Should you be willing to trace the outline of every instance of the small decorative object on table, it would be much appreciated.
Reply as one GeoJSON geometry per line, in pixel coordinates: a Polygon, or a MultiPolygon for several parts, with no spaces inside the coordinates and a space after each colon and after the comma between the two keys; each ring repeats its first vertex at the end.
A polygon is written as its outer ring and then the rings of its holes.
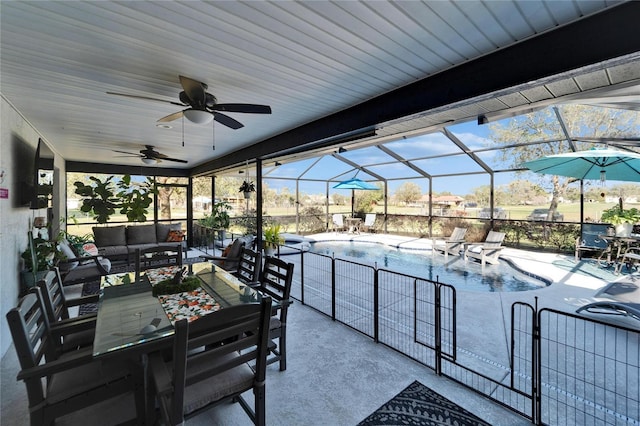
{"type": "Polygon", "coordinates": [[[202,285],[201,281],[196,276],[183,276],[184,271],[182,271],[177,272],[173,278],[163,280],[154,285],[152,292],[153,296],[181,293],[195,290],[202,285]]]}

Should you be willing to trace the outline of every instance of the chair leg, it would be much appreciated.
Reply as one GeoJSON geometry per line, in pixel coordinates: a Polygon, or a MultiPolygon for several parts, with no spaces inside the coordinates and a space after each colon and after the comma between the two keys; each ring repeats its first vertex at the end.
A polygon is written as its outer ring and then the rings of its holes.
{"type": "Polygon", "coordinates": [[[286,369],[286,329],[284,325],[283,324],[281,332],[281,335],[279,339],[279,346],[278,348],[280,360],[279,365],[279,370],[281,371],[285,371],[286,369]]]}

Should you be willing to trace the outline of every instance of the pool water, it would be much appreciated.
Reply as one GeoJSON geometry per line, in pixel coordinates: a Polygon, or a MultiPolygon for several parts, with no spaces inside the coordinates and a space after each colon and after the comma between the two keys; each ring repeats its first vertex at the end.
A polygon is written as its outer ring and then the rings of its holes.
{"type": "Polygon", "coordinates": [[[544,288],[548,283],[524,274],[504,261],[497,265],[486,265],[483,270],[479,262],[471,260],[466,262],[462,256],[449,255],[447,259],[440,252],[432,256],[431,251],[423,251],[399,249],[376,243],[350,242],[315,242],[311,243],[310,252],[328,255],[355,261],[363,264],[370,265],[404,274],[452,285],[458,290],[486,292],[505,292],[524,291],[544,288]]]}

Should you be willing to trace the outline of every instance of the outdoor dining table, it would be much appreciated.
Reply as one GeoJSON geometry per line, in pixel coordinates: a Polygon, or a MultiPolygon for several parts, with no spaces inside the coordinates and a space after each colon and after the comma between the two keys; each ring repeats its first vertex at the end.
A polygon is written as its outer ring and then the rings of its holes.
{"type": "Polygon", "coordinates": [[[104,276],[98,306],[93,353],[94,357],[104,357],[129,353],[143,353],[155,350],[159,347],[170,346],[174,332],[173,323],[183,318],[193,321],[202,316],[233,305],[260,302],[261,294],[247,286],[228,272],[207,261],[184,266],[190,275],[198,277],[202,284],[200,288],[189,292],[157,296],[152,296],[152,286],[161,280],[173,277],[180,267],[171,267],[147,270],[136,283],[134,272],[104,276]]]}

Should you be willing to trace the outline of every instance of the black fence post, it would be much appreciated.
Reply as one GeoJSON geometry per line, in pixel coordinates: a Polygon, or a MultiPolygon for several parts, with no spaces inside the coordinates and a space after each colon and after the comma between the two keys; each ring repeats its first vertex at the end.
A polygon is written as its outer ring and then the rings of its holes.
{"type": "Polygon", "coordinates": [[[374,295],[373,305],[374,303],[373,309],[374,319],[373,317],[374,323],[374,335],[373,337],[375,342],[378,343],[379,341],[379,278],[377,264],[374,270],[374,295]]]}
{"type": "Polygon", "coordinates": [[[441,287],[439,281],[436,279],[435,285],[433,286],[435,294],[434,293],[435,307],[434,317],[435,337],[435,368],[437,376],[442,374],[442,333],[441,326],[442,328],[441,315],[441,287]]]}
{"type": "Polygon", "coordinates": [[[304,306],[305,302],[304,293],[304,251],[300,249],[300,277],[301,293],[300,298],[301,296],[301,302],[304,306]]]}
{"type": "Polygon", "coordinates": [[[336,273],[335,256],[336,255],[332,254],[331,269],[332,267],[331,276],[331,316],[332,320],[336,321],[336,273]]]}

